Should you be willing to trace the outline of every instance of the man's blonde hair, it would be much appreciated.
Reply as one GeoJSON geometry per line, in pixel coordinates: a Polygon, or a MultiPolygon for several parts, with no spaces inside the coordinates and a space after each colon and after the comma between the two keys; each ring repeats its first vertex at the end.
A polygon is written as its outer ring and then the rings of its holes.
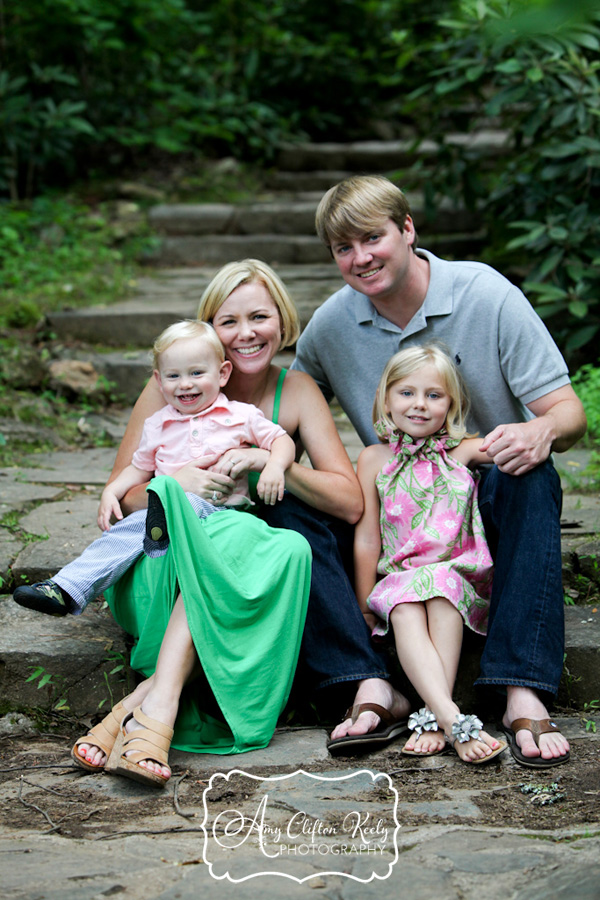
{"type": "Polygon", "coordinates": [[[219,309],[235,289],[244,284],[258,283],[264,286],[278,309],[282,334],[280,349],[294,344],[300,335],[300,323],[297,310],[287,290],[279,277],[270,266],[259,260],[249,258],[227,264],[218,271],[202,295],[197,313],[198,319],[207,322],[212,322],[219,309]]]}
{"type": "Polygon", "coordinates": [[[224,362],[225,355],[223,346],[213,327],[209,323],[193,320],[185,320],[173,324],[166,328],[157,338],[153,346],[153,365],[156,370],[160,370],[160,357],[175,341],[192,338],[205,341],[211,346],[218,358],[220,363],[224,362]]]}
{"type": "MultiPolygon", "coordinates": [[[[377,389],[373,410],[373,423],[381,419],[393,430],[397,428],[385,408],[388,391],[395,384],[426,365],[434,365],[451,400],[445,424],[446,431],[450,437],[461,440],[469,435],[466,429],[466,420],[469,409],[469,398],[461,375],[448,353],[437,344],[428,344],[404,349],[395,354],[388,362],[385,367],[377,389]]],[[[380,437],[380,441],[387,442],[387,437],[380,437]]]]}
{"type": "MultiPolygon", "coordinates": [[[[374,231],[381,227],[383,221],[390,218],[403,232],[407,216],[411,216],[411,210],[407,199],[403,192],[386,177],[372,176],[353,176],[344,180],[328,190],[319,203],[316,215],[316,228],[319,238],[331,249],[333,243],[340,243],[352,238],[357,238],[374,231]]],[[[417,235],[415,230],[413,250],[417,248],[417,235]]]]}

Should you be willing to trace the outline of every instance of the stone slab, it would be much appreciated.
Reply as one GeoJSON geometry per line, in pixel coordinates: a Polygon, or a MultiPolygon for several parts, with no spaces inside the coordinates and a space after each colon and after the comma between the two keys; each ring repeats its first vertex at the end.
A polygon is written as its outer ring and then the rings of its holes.
{"type": "Polygon", "coordinates": [[[13,564],[12,573],[16,585],[24,582],[33,583],[50,577],[66,564],[77,558],[88,545],[101,536],[96,520],[98,505],[98,496],[77,495],[68,500],[44,504],[21,518],[20,525],[26,532],[45,538],[44,540],[27,544],[19,554],[13,564]]]}
{"type": "Polygon", "coordinates": [[[69,707],[76,716],[88,716],[97,712],[101,701],[106,701],[109,696],[104,675],[109,679],[115,700],[124,695],[126,684],[120,681],[120,675],[108,675],[115,663],[106,656],[110,653],[126,654],[125,634],[114,621],[107,610],[100,610],[97,604],[90,605],[83,616],[58,618],[47,616],[19,607],[10,597],[1,597],[0,602],[0,695],[6,708],[16,709],[24,707],[51,706],[63,695],[67,697],[69,707]],[[39,690],[37,682],[26,682],[34,667],[42,666],[52,677],[55,686],[48,685],[39,690]]]}
{"type": "Polygon", "coordinates": [[[0,469],[0,479],[5,475],[13,478],[18,482],[25,482],[41,484],[80,485],[91,485],[104,486],[111,471],[115,456],[115,448],[93,448],[75,451],[59,451],[42,455],[35,454],[26,457],[26,465],[9,469],[0,469]]]}
{"type": "Polygon", "coordinates": [[[4,516],[9,511],[21,511],[30,504],[57,499],[61,494],[64,488],[23,482],[20,478],[21,469],[0,469],[0,516],[4,516]]]}
{"type": "Polygon", "coordinates": [[[174,750],[171,757],[174,763],[199,774],[215,772],[228,772],[239,767],[245,770],[263,767],[292,766],[304,769],[307,765],[327,760],[329,756],[326,746],[328,736],[326,731],[322,729],[305,728],[307,729],[278,730],[267,748],[246,753],[226,756],[213,754],[193,754],[174,750]]]}

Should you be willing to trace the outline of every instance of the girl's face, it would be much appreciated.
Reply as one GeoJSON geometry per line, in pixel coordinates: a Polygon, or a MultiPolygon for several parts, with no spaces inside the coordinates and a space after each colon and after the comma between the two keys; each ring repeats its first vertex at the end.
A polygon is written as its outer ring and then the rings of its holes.
{"type": "Polygon", "coordinates": [[[394,383],[387,391],[385,401],[385,410],[399,430],[415,438],[430,436],[441,430],[445,424],[447,415],[451,404],[451,399],[439,374],[434,365],[428,364],[394,383]]]}
{"type": "Polygon", "coordinates": [[[281,323],[278,309],[266,287],[260,283],[249,283],[241,285],[233,291],[221,306],[213,318],[213,325],[224,346],[227,359],[231,361],[235,370],[245,373],[254,374],[267,368],[279,349],[282,337],[281,323]]]}

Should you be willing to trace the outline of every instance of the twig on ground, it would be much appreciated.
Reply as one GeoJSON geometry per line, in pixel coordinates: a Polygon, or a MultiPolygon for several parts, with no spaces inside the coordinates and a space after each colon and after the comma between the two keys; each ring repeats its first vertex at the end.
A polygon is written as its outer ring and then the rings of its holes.
{"type": "Polygon", "coordinates": [[[50,825],[54,831],[57,827],[50,817],[45,811],[35,804],[29,803],[22,798],[23,777],[21,776],[19,788],[18,799],[24,806],[35,810],[42,814],[46,819],[50,825]]]}
{"type": "Polygon", "coordinates": [[[186,812],[182,811],[179,803],[178,794],[178,790],[181,783],[187,776],[189,772],[185,771],[174,783],[174,787],[173,800],[174,807],[177,814],[185,818],[191,818],[195,817],[195,813],[191,812],[186,812]]]}

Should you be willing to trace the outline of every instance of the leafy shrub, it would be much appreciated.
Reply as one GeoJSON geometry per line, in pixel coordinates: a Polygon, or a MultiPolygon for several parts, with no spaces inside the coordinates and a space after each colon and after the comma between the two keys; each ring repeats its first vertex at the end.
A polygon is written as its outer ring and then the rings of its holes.
{"type": "Polygon", "coordinates": [[[594,441],[600,441],[600,366],[595,366],[591,364],[585,364],[572,378],[573,386],[584,406],[588,422],[588,429],[587,436],[594,441]]]}
{"type": "Polygon", "coordinates": [[[600,12],[592,0],[582,0],[576,5],[560,0],[463,0],[455,6],[456,15],[440,21],[441,32],[429,48],[429,54],[446,62],[414,96],[427,108],[436,138],[444,147],[428,188],[431,200],[434,191],[480,206],[489,226],[490,243],[489,258],[523,265],[527,271],[525,290],[568,358],[576,362],[589,360],[600,326],[600,12]],[[446,142],[448,117],[469,107],[473,126],[491,122],[507,133],[509,151],[493,163],[474,146],[466,150],[446,142]],[[518,236],[508,240],[508,229],[519,230],[518,236]]]}

